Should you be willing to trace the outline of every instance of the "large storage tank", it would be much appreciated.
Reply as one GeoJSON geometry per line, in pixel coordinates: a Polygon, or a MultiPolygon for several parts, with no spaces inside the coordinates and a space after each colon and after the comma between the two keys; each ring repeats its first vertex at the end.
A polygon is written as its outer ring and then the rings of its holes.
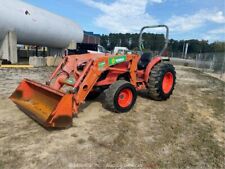
{"type": "Polygon", "coordinates": [[[17,40],[19,44],[24,44],[45,46],[53,48],[65,48],[72,42],[79,43],[83,41],[83,35],[84,37],[83,31],[80,26],[73,22],[63,17],[59,16],[47,11],[34,6],[28,4],[20,0],[0,0],[0,40],[3,39],[8,32],[15,32],[17,36],[17,40]]]}

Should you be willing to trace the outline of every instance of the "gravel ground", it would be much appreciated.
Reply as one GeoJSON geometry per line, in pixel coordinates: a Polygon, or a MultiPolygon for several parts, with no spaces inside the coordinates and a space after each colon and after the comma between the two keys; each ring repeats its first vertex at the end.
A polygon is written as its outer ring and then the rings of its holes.
{"type": "Polygon", "coordinates": [[[225,83],[191,68],[183,67],[176,67],[177,71],[177,85],[173,95],[168,101],[160,102],[150,100],[141,93],[133,110],[125,114],[115,114],[104,109],[101,102],[104,98],[102,96],[91,102],[86,102],[82,107],[78,118],[73,119],[73,127],[66,130],[49,131],[45,129],[28,117],[15,106],[7,97],[13,92],[20,81],[25,77],[39,81],[44,82],[53,68],[27,69],[0,69],[0,168],[30,168],[34,169],[60,168],[146,168],[154,169],[159,168],[207,168],[211,169],[221,168],[225,168],[225,83]]]}

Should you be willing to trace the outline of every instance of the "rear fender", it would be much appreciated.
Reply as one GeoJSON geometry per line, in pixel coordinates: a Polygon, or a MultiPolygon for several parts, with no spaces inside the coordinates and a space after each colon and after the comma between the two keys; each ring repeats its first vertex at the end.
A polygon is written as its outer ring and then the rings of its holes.
{"type": "Polygon", "coordinates": [[[164,57],[156,56],[158,57],[154,57],[148,65],[145,71],[144,77],[144,81],[147,83],[148,82],[150,73],[154,66],[161,62],[162,61],[169,61],[169,58],[168,57],[164,57]]]}

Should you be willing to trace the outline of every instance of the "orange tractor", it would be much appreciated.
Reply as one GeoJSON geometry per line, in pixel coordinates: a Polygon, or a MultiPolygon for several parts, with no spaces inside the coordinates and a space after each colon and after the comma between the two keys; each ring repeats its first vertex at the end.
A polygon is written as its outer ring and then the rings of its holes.
{"type": "Polygon", "coordinates": [[[73,55],[65,56],[63,61],[56,69],[50,78],[46,85],[26,79],[22,81],[14,93],[9,98],[23,111],[45,127],[60,128],[67,128],[71,126],[73,117],[77,115],[79,111],[79,107],[86,99],[96,97],[103,92],[105,96],[104,103],[109,110],[120,113],[130,111],[136,102],[137,95],[137,91],[146,90],[150,98],[156,100],[165,100],[170,97],[174,89],[176,77],[175,68],[169,62],[169,58],[161,57],[168,45],[168,38],[169,30],[167,26],[163,25],[159,25],[155,26],[150,26],[142,28],[139,41],[140,45],[140,49],[142,52],[143,46],[142,34],[146,28],[166,27],[166,40],[165,45],[159,56],[152,57],[150,53],[145,53],[141,56],[137,54],[119,55],[113,56],[109,54],[91,54],[73,55]]]}

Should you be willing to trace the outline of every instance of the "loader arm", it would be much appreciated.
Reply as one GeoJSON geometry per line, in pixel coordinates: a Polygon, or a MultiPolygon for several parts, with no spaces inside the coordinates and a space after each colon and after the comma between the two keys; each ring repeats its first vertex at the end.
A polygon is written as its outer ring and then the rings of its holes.
{"type": "MultiPolygon", "coordinates": [[[[74,114],[78,114],[79,105],[83,103],[90,92],[93,88],[100,76],[102,72],[102,70],[99,70],[97,66],[96,68],[96,64],[98,64],[98,62],[94,62],[94,60],[90,60],[83,71],[80,75],[78,79],[75,83],[72,91],[71,91],[74,95],[74,101],[73,108],[74,114]]],[[[74,68],[76,69],[78,68],[74,68]]],[[[73,70],[75,71],[77,70],[73,70]]]]}

